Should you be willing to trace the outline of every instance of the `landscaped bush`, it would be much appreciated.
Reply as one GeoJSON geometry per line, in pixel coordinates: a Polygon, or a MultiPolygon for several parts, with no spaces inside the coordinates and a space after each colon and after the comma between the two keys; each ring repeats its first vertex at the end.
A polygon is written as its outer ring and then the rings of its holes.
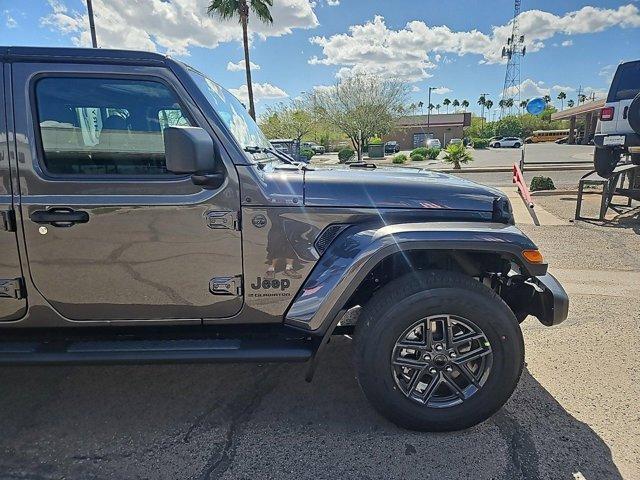
{"type": "Polygon", "coordinates": [[[355,151],[351,148],[342,148],[338,153],[338,158],[340,163],[345,163],[349,161],[354,158],[355,154],[355,151]]]}
{"type": "Polygon", "coordinates": [[[434,159],[435,159],[439,156],[441,149],[436,147],[432,147],[428,148],[426,153],[426,157],[433,160],[434,159]]]}
{"type": "Polygon", "coordinates": [[[308,160],[307,161],[311,159],[314,155],[315,154],[313,150],[309,148],[301,148],[299,154],[301,158],[304,157],[308,160]]]}
{"type": "Polygon", "coordinates": [[[426,157],[423,155],[419,153],[412,153],[410,158],[411,158],[412,161],[424,161],[426,157]]]}
{"type": "Polygon", "coordinates": [[[537,176],[532,179],[530,187],[530,191],[551,190],[556,190],[555,186],[551,178],[542,176],[537,176]]]}
{"type": "Polygon", "coordinates": [[[405,154],[399,153],[393,157],[392,162],[395,164],[403,164],[407,161],[407,157],[405,154]]]}
{"type": "Polygon", "coordinates": [[[462,144],[449,144],[445,150],[445,154],[443,158],[445,162],[453,164],[453,169],[461,169],[461,164],[465,164],[473,160],[472,156],[466,149],[462,144]]]}
{"type": "Polygon", "coordinates": [[[410,152],[410,156],[412,156],[415,154],[417,154],[427,157],[429,148],[425,147],[419,147],[410,152]]]}
{"type": "Polygon", "coordinates": [[[373,137],[369,139],[368,144],[373,145],[379,145],[383,144],[383,142],[381,138],[379,137],[373,137]]]}
{"type": "Polygon", "coordinates": [[[484,149],[488,147],[489,143],[489,139],[481,138],[473,138],[472,140],[474,149],[484,149]]]}

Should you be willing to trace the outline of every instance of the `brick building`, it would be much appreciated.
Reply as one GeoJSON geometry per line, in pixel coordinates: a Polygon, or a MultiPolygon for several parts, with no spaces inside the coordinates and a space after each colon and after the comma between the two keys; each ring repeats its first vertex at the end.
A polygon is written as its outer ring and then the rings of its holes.
{"type": "Polygon", "coordinates": [[[471,125],[471,112],[461,113],[459,113],[404,116],[400,119],[397,127],[391,134],[384,137],[383,140],[388,141],[394,140],[398,142],[401,150],[409,150],[424,145],[427,138],[438,138],[444,147],[451,138],[463,138],[463,127],[471,125]]]}

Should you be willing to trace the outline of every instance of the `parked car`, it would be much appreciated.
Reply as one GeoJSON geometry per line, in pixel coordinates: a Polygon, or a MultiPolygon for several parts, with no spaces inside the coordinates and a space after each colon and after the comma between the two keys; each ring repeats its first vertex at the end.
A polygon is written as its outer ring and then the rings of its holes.
{"type": "Polygon", "coordinates": [[[463,140],[458,138],[453,138],[449,140],[448,145],[464,145],[463,140]]]}
{"type": "Polygon", "coordinates": [[[318,144],[313,142],[304,142],[301,144],[301,148],[307,148],[311,149],[314,153],[315,154],[324,154],[326,150],[324,146],[318,144]]]}
{"type": "Polygon", "coordinates": [[[619,65],[613,78],[604,107],[600,111],[598,124],[594,138],[595,147],[594,154],[594,166],[598,174],[603,177],[609,177],[624,154],[630,154],[631,160],[635,165],[640,165],[640,60],[626,62],[619,65]]]}
{"type": "Polygon", "coordinates": [[[425,143],[427,148],[442,148],[440,140],[436,138],[430,138],[432,139],[427,139],[425,143]]]}
{"type": "MultiPolygon", "coordinates": [[[[0,305],[0,365],[155,363],[180,362],[306,362],[309,381],[332,335],[347,334],[354,337],[355,376],[369,401],[382,415],[406,429],[443,431],[465,428],[486,420],[506,402],[516,387],[524,364],[524,343],[519,323],[531,314],[549,327],[567,319],[568,296],[552,275],[533,241],[515,226],[511,204],[505,193],[455,176],[423,170],[377,169],[370,164],[304,168],[273,147],[238,100],[229,91],[182,63],[156,53],[99,49],[13,47],[0,49],[0,91],[9,92],[0,103],[0,138],[10,138],[0,169],[0,305]]],[[[3,384],[5,396],[12,384],[3,384]]]]}
{"type": "Polygon", "coordinates": [[[400,152],[400,148],[398,142],[396,141],[389,141],[385,143],[385,145],[384,150],[385,154],[391,154],[400,152]]]}
{"type": "Polygon", "coordinates": [[[516,148],[520,148],[523,144],[523,140],[518,137],[503,137],[499,139],[493,140],[488,145],[493,148],[511,147],[516,148]]]}

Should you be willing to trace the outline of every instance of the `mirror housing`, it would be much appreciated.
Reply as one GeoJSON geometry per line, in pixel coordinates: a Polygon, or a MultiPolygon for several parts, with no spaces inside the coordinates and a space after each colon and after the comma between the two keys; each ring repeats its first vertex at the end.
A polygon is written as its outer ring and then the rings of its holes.
{"type": "Polygon", "coordinates": [[[166,127],[164,130],[164,143],[166,163],[167,170],[173,173],[178,174],[214,173],[216,164],[216,152],[214,142],[210,135],[204,129],[197,127],[166,127]]]}

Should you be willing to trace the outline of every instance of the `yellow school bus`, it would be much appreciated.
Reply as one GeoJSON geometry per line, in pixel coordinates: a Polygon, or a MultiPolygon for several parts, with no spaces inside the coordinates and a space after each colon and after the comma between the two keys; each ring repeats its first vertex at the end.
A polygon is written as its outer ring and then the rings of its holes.
{"type": "Polygon", "coordinates": [[[533,131],[532,135],[524,140],[527,143],[554,142],[559,139],[569,136],[569,129],[561,129],[559,130],[543,130],[533,131]]]}

